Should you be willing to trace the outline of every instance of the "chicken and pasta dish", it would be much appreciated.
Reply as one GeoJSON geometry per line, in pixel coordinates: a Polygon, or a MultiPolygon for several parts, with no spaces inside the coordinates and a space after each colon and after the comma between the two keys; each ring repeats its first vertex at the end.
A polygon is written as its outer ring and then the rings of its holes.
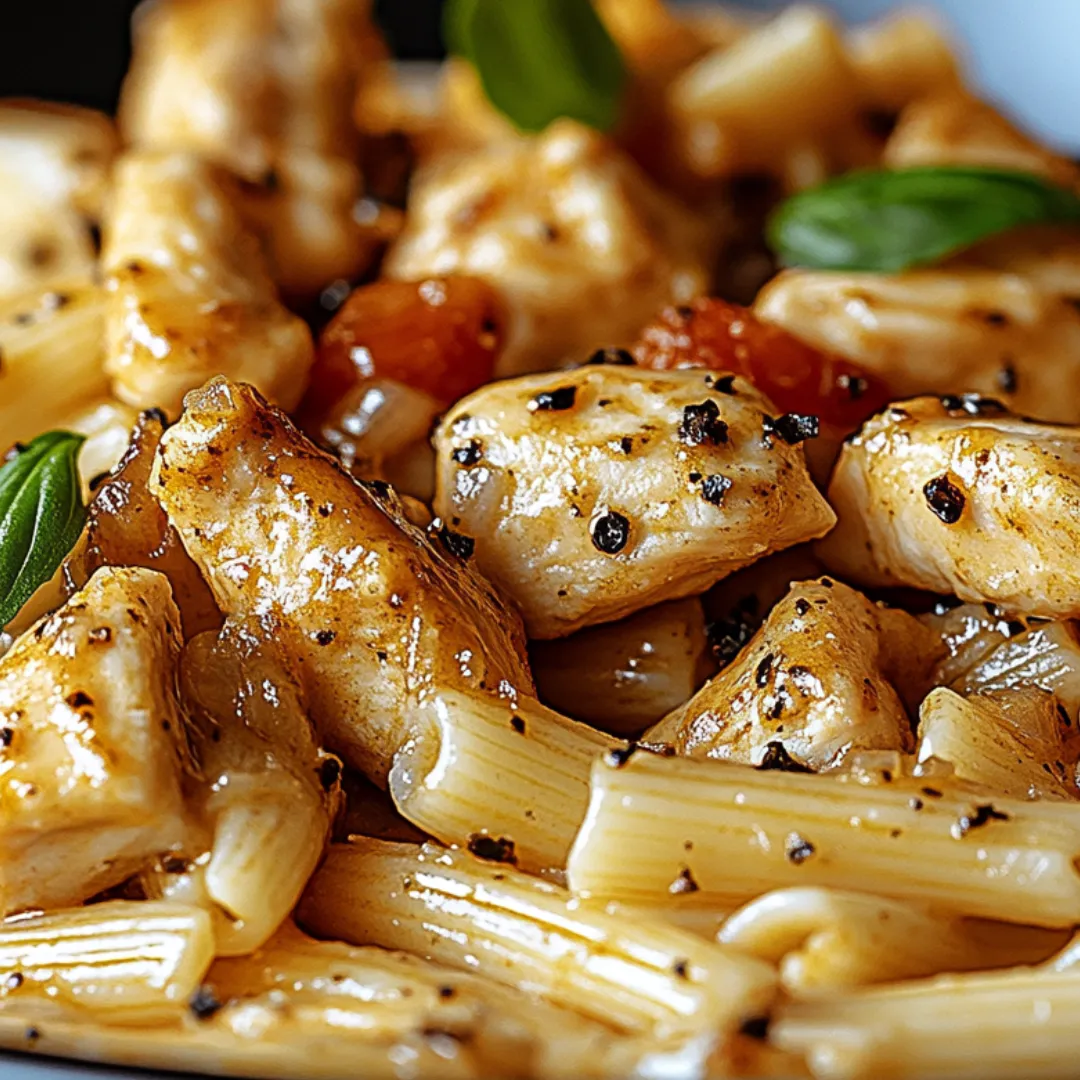
{"type": "Polygon", "coordinates": [[[800,4],[769,20],[648,0],[451,0],[445,16],[451,59],[429,72],[392,62],[366,0],[149,0],[135,13],[133,57],[115,118],[77,107],[0,101],[0,1050],[197,1073],[290,1080],[364,1078],[971,1080],[1075,1077],[1080,1058],[1080,273],[1080,170],[974,95],[942,28],[914,12],[850,30],[800,4]]]}

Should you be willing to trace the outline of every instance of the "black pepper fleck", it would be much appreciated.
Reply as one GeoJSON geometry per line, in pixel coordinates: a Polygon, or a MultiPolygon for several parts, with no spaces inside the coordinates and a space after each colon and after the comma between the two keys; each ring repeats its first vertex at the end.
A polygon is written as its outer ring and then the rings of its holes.
{"type": "Polygon", "coordinates": [[[800,598],[795,601],[795,611],[798,616],[802,617],[808,614],[811,609],[810,603],[806,599],[800,598]]]}
{"type": "Polygon", "coordinates": [[[468,850],[477,857],[487,861],[515,865],[517,860],[514,841],[504,837],[494,837],[484,834],[474,834],[469,837],[468,844],[468,850]]]}
{"type": "Polygon", "coordinates": [[[814,855],[816,850],[813,844],[799,834],[792,832],[785,840],[785,857],[792,863],[798,865],[806,861],[814,855]]]}
{"type": "Polygon", "coordinates": [[[462,466],[469,467],[478,463],[483,458],[483,445],[478,439],[471,439],[468,443],[453,450],[451,456],[454,461],[462,466]]]}
{"type": "Polygon", "coordinates": [[[956,524],[962,516],[966,500],[963,492],[944,475],[930,480],[923,486],[923,493],[929,507],[941,521],[947,525],[956,524]]]}
{"type": "Polygon", "coordinates": [[[66,697],[66,703],[73,709],[88,708],[93,707],[93,699],[83,691],[76,691],[66,697]]]}
{"type": "Polygon", "coordinates": [[[317,642],[320,646],[327,646],[335,640],[336,636],[336,632],[329,630],[321,630],[316,633],[315,638],[317,642]]]}
{"type": "Polygon", "coordinates": [[[545,411],[562,411],[570,409],[574,406],[577,390],[576,386],[564,386],[551,391],[543,391],[530,400],[527,406],[530,412],[545,411]]]}
{"type": "Polygon", "coordinates": [[[514,731],[520,734],[525,734],[525,720],[519,716],[515,715],[511,719],[511,726],[514,731]]]}
{"type": "Polygon", "coordinates": [[[775,418],[763,416],[763,435],[766,445],[771,445],[773,435],[778,436],[789,445],[795,445],[809,439],[818,437],[820,429],[819,417],[807,414],[787,413],[775,418]]]}
{"type": "Polygon", "coordinates": [[[732,486],[732,481],[727,477],[720,474],[712,474],[704,478],[701,485],[701,492],[703,499],[716,507],[722,504],[725,494],[732,486]]]}
{"type": "Polygon", "coordinates": [[[720,419],[718,406],[715,401],[707,400],[698,404],[684,406],[682,419],[678,430],[679,438],[688,445],[696,446],[708,443],[718,445],[728,443],[728,424],[720,419]]]}
{"type": "Polygon", "coordinates": [[[749,1038],[762,1041],[767,1039],[770,1022],[769,1016],[757,1016],[748,1018],[742,1022],[739,1028],[739,1033],[749,1038]]]}
{"type": "Polygon", "coordinates": [[[436,531],[436,535],[447,552],[456,557],[466,560],[472,556],[475,548],[475,542],[473,538],[452,530],[438,519],[435,519],[432,524],[436,531]]]}
{"type": "Polygon", "coordinates": [[[693,876],[689,867],[683,866],[676,877],[669,886],[669,894],[674,895],[681,895],[690,894],[699,891],[700,888],[693,876]]]}
{"type": "Polygon", "coordinates": [[[341,762],[336,758],[332,757],[328,757],[320,764],[318,772],[320,785],[325,792],[329,792],[337,782],[341,774],[341,762]]]}
{"type": "Polygon", "coordinates": [[[734,387],[735,376],[728,374],[715,379],[712,385],[715,390],[726,395],[732,396],[736,394],[734,387]]]}
{"type": "Polygon", "coordinates": [[[689,979],[689,964],[688,960],[680,958],[675,961],[672,968],[673,974],[680,979],[689,979]]]}
{"type": "Polygon", "coordinates": [[[593,545],[600,551],[606,554],[613,555],[623,550],[629,541],[630,527],[629,520],[623,515],[615,511],[608,511],[592,521],[590,528],[590,533],[593,545]]]}
{"type": "Polygon", "coordinates": [[[1007,360],[1003,364],[997,376],[997,384],[1003,393],[1013,394],[1017,391],[1018,385],[1018,380],[1016,370],[1012,362],[1007,360]]]}
{"type": "Polygon", "coordinates": [[[759,662],[755,670],[755,683],[758,688],[762,688],[767,685],[771,673],[774,660],[774,654],[770,652],[759,662]]]}
{"type": "Polygon", "coordinates": [[[990,804],[982,804],[975,807],[973,812],[961,815],[957,822],[951,828],[951,832],[955,839],[961,839],[974,829],[984,826],[992,820],[1006,821],[1010,820],[1008,814],[998,811],[990,804]]]}
{"type": "Polygon", "coordinates": [[[15,733],[13,729],[9,727],[0,728],[0,748],[10,748],[13,742],[15,733]]]}
{"type": "Polygon", "coordinates": [[[213,1017],[223,1006],[212,987],[203,983],[189,998],[188,1005],[191,1012],[199,1021],[207,1020],[213,1017]]]}

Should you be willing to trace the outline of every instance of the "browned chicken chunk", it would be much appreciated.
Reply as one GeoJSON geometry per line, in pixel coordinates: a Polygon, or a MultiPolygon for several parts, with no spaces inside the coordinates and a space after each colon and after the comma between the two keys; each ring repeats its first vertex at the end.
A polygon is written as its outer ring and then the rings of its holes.
{"type": "Polygon", "coordinates": [[[383,485],[358,485],[251,388],[218,378],[188,397],[184,416],[162,438],[152,485],[188,550],[205,575],[223,612],[236,618],[253,617],[297,660],[309,698],[312,718],[331,747],[383,784],[395,753],[410,738],[410,712],[435,689],[531,690],[519,618],[472,569],[470,539],[442,524],[426,534],[405,520],[396,497],[383,485]]]}

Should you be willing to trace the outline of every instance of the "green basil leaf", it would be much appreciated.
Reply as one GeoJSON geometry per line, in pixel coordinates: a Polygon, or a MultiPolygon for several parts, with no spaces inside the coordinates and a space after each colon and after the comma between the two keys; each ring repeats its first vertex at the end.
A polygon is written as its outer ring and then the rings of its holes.
{"type": "Polygon", "coordinates": [[[539,132],[559,117],[569,117],[605,132],[617,123],[627,72],[620,52],[589,0],[450,0],[445,13],[444,32],[449,48],[474,63],[488,99],[522,131],[539,132]]]}
{"type": "Polygon", "coordinates": [[[979,167],[923,167],[902,170],[854,172],[793,196],[775,210],[767,226],[767,241],[784,264],[824,269],[894,272],[936,262],[985,238],[1025,225],[1080,222],[1080,198],[1070,191],[1027,173],[979,167]]]}
{"type": "Polygon", "coordinates": [[[78,452],[84,440],[83,436],[67,432],[49,432],[38,437],[0,469],[0,628],[8,623],[38,587],[51,578],[80,535],[85,517],[85,509],[77,466],[78,452]]]}

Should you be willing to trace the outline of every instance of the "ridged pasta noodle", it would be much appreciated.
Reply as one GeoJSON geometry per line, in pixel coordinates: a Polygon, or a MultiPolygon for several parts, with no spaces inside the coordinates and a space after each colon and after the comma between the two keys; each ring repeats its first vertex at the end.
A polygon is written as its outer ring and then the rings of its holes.
{"type": "Polygon", "coordinates": [[[350,941],[399,948],[530,991],[555,1004],[569,1007],[620,1030],[666,1039],[706,1032],[719,1032],[761,1012],[773,995],[773,978],[767,966],[729,952],[663,922],[621,918],[582,903],[560,887],[516,872],[510,867],[430,845],[416,846],[355,838],[349,845],[334,845],[297,910],[300,924],[319,934],[338,936],[350,941]]]}
{"type": "Polygon", "coordinates": [[[575,892],[630,901],[661,898],[688,876],[700,892],[741,893],[748,899],[768,889],[799,884],[871,890],[882,895],[928,903],[962,914],[1060,928],[1080,920],[1080,804],[1022,802],[933,777],[891,778],[891,782],[866,783],[857,775],[799,775],[718,762],[671,758],[639,751],[620,767],[601,760],[594,764],[590,810],[568,861],[568,881],[575,892]]]}

